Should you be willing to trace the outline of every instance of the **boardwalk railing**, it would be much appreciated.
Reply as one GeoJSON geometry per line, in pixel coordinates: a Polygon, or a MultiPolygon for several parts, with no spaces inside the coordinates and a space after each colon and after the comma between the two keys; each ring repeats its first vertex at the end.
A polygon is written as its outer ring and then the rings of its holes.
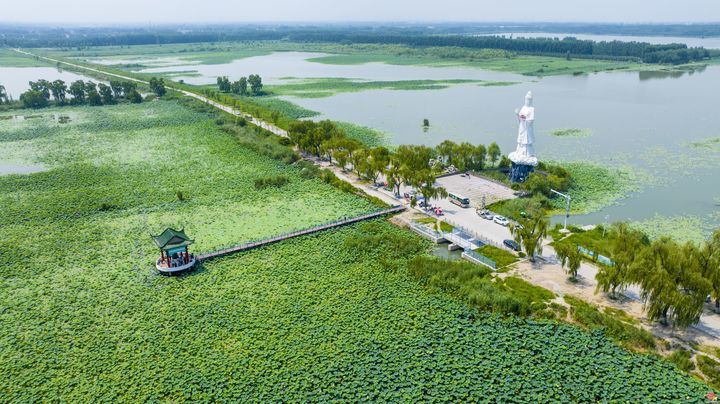
{"type": "Polygon", "coordinates": [[[485,256],[481,254],[469,249],[465,249],[462,255],[467,259],[474,262],[487,266],[493,270],[497,270],[497,266],[496,262],[485,256]]]}
{"type": "Polygon", "coordinates": [[[244,251],[285,240],[334,228],[371,219],[385,215],[397,213],[404,211],[406,207],[401,205],[351,218],[347,218],[312,227],[275,236],[270,238],[252,241],[246,243],[228,247],[197,255],[198,261],[204,261],[231,254],[244,251]]]}
{"type": "Polygon", "coordinates": [[[511,251],[508,247],[502,244],[492,240],[477,232],[467,227],[463,226],[456,222],[448,218],[443,218],[449,224],[465,233],[470,235],[477,240],[481,242],[486,245],[491,245],[501,249],[511,251]]]}
{"type": "Polygon", "coordinates": [[[437,231],[430,227],[420,223],[412,222],[409,226],[416,231],[434,239],[440,239],[444,238],[444,233],[437,231]]]}

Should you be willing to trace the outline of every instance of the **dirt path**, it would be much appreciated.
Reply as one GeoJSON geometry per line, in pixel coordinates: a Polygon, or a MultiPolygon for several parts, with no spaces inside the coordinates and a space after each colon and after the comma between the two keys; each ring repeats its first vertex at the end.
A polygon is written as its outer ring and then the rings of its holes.
{"type": "MultiPolygon", "coordinates": [[[[640,300],[623,295],[617,300],[610,299],[602,292],[595,293],[597,282],[594,275],[598,271],[595,266],[584,262],[579,271],[578,281],[574,283],[569,281],[567,273],[560,265],[550,262],[546,263],[539,261],[535,263],[521,262],[510,274],[520,277],[535,285],[543,287],[561,296],[570,295],[577,297],[600,308],[610,307],[623,310],[629,315],[639,321],[641,326],[659,337],[683,345],[694,343],[716,347],[720,347],[720,339],[714,334],[720,330],[716,324],[720,319],[720,315],[707,311],[702,318],[703,323],[683,330],[662,326],[655,322],[649,322],[643,309],[643,304],[640,300]]],[[[549,251],[545,250],[543,255],[548,256],[549,251]]],[[[627,295],[634,296],[632,291],[627,295]]]]}

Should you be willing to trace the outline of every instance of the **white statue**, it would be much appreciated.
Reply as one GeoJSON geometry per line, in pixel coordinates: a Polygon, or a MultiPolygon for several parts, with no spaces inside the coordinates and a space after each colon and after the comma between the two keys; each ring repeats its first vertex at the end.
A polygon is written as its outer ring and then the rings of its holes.
{"type": "Polygon", "coordinates": [[[538,161],[533,148],[534,138],[534,112],[532,92],[528,92],[525,98],[525,105],[520,109],[515,111],[519,123],[518,130],[517,146],[516,151],[509,154],[509,159],[516,164],[525,165],[536,166],[538,161]]]}

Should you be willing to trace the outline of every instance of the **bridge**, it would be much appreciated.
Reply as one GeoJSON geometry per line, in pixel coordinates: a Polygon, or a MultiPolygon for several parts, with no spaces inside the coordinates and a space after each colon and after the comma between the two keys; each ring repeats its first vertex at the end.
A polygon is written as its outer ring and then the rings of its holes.
{"type": "Polygon", "coordinates": [[[443,234],[444,239],[451,243],[456,245],[465,250],[474,250],[479,248],[484,244],[471,236],[463,232],[461,232],[456,230],[452,232],[447,232],[443,234]]]}
{"type": "Polygon", "coordinates": [[[249,242],[197,255],[197,260],[201,262],[240,252],[247,251],[256,248],[293,238],[323,231],[355,223],[376,218],[381,216],[398,213],[406,210],[406,206],[398,205],[393,207],[351,218],[347,218],[332,222],[284,234],[261,240],[249,242]]]}

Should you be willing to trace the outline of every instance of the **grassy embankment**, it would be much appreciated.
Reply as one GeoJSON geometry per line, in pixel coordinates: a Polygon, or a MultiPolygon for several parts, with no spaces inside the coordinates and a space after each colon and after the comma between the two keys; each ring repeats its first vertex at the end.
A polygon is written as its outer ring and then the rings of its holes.
{"type": "MultiPolygon", "coordinates": [[[[0,47],[0,67],[45,67],[52,66],[50,63],[46,62],[22,55],[10,49],[0,47]]],[[[0,84],[2,84],[2,78],[0,78],[0,84]]]]}

